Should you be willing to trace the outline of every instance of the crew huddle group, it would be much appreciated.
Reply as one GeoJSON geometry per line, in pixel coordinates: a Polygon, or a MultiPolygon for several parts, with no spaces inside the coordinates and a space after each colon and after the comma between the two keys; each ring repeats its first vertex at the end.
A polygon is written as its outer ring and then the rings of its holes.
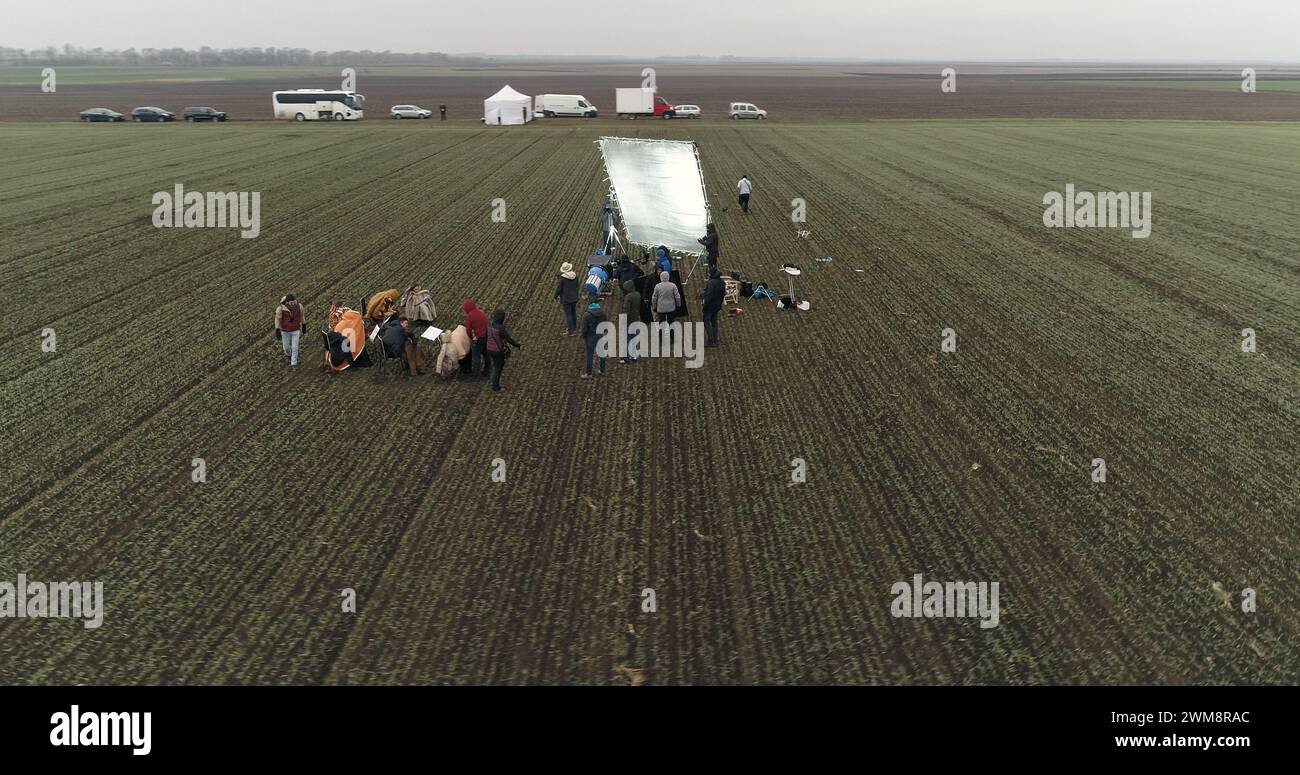
{"type": "MultiPolygon", "coordinates": [[[[501,374],[512,349],[523,346],[505,328],[506,310],[496,309],[490,319],[473,299],[463,302],[464,323],[442,333],[436,373],[446,375],[454,372],[489,377],[492,391],[501,391],[501,374]]],[[[655,251],[650,275],[623,254],[613,266],[611,275],[622,292],[621,311],[627,323],[673,323],[689,317],[679,273],[673,271],[668,249],[661,246],[655,251]]],[[[382,347],[381,359],[400,359],[408,376],[421,375],[426,359],[413,323],[430,325],[434,314],[427,290],[412,288],[404,295],[392,289],[362,302],[362,313],[376,324],[371,337],[377,336],[382,347]],[[408,294],[420,294],[417,318],[392,312],[399,302],[406,305],[408,294]],[[377,312],[373,307],[381,300],[384,306],[377,312]]],[[[563,309],[566,336],[582,336],[585,347],[585,368],[580,378],[589,379],[597,365],[600,375],[606,375],[608,357],[598,348],[604,323],[613,323],[601,302],[603,288],[588,288],[590,300],[579,326],[577,307],[580,297],[580,280],[571,263],[562,263],[554,295],[563,309]]],[[[324,365],[337,373],[350,364],[369,365],[352,357],[351,348],[360,353],[368,349],[360,339],[365,329],[360,315],[336,304],[331,310],[324,365]],[[337,310],[351,315],[356,343],[334,329],[337,310]]],[[[719,241],[715,225],[711,221],[700,241],[707,261],[709,278],[700,297],[706,348],[719,345],[718,321],[727,291],[718,269],[719,241]]],[[[294,294],[286,294],[275,309],[274,332],[292,369],[298,367],[304,309],[294,294]]],[[[636,332],[631,326],[625,327],[626,351],[620,362],[627,364],[637,361],[636,332]]],[[[744,177],[738,187],[740,203],[747,215],[750,185],[744,177]]]]}
{"type": "MultiPolygon", "coordinates": [[[[438,355],[437,374],[457,373],[490,377],[492,391],[501,391],[501,375],[512,348],[522,348],[521,343],[513,338],[505,324],[507,313],[502,309],[495,310],[490,320],[474,300],[466,300],[461,307],[465,317],[463,324],[441,334],[442,345],[438,355]]],[[[401,360],[405,371],[410,377],[423,373],[425,355],[419,346],[420,335],[414,330],[411,318],[405,315],[383,316],[377,324],[380,328],[378,338],[382,351],[381,357],[401,360]]],[[[293,294],[286,294],[275,310],[275,334],[291,367],[296,369],[299,364],[299,347],[304,315],[303,307],[293,294]]],[[[327,351],[325,360],[328,367],[330,355],[327,351]]]]}
{"type": "MultiPolygon", "coordinates": [[[[466,300],[462,305],[465,321],[453,329],[442,333],[436,373],[446,376],[456,373],[474,376],[489,377],[492,391],[501,391],[501,375],[512,348],[522,348],[521,343],[514,339],[505,324],[507,314],[504,309],[496,309],[490,319],[474,300],[466,300]]],[[[381,338],[385,354],[389,358],[401,358],[409,377],[419,374],[425,362],[424,354],[419,345],[420,336],[412,330],[410,318],[402,316],[397,319],[397,325],[389,325],[384,328],[381,338]]]]}
{"type": "MultiPolygon", "coordinates": [[[[670,262],[665,253],[659,255],[655,263],[658,281],[651,287],[643,270],[623,254],[615,265],[612,276],[623,292],[620,311],[625,323],[642,322],[672,323],[686,318],[688,314],[680,282],[674,280],[670,262]],[[648,289],[648,303],[642,289],[648,289]]],[[[598,363],[600,375],[607,375],[607,357],[598,353],[602,323],[612,322],[597,294],[591,297],[579,327],[577,312],[579,300],[579,281],[572,264],[565,261],[561,266],[554,297],[562,306],[566,327],[565,336],[581,335],[585,346],[585,369],[580,377],[589,379],[598,363]]],[[[712,246],[708,253],[710,278],[700,296],[706,340],[704,346],[711,348],[719,346],[718,319],[725,299],[725,285],[716,266],[717,234],[709,223],[709,233],[701,242],[712,246]]],[[[618,361],[629,365],[637,360],[633,343],[637,332],[626,326],[626,354],[618,361]]]]}
{"type": "MultiPolygon", "coordinates": [[[[489,376],[492,391],[501,391],[501,375],[512,348],[522,347],[505,326],[507,314],[502,308],[494,311],[491,320],[473,299],[463,302],[464,323],[442,334],[436,372],[489,376]]],[[[597,354],[601,323],[611,322],[599,299],[592,298],[579,325],[576,307],[579,299],[579,282],[571,263],[563,263],[554,295],[563,308],[566,336],[582,336],[586,354],[584,378],[590,378],[598,364],[599,373],[606,376],[608,358],[597,354]]],[[[421,375],[426,360],[410,318],[401,316],[384,326],[378,337],[385,358],[400,359],[408,376],[421,375]]],[[[291,367],[298,368],[304,309],[293,293],[282,298],[274,313],[274,332],[291,367]]],[[[671,323],[688,315],[680,287],[667,269],[661,269],[648,299],[652,321],[671,323]]],[[[637,283],[644,285],[645,273],[623,255],[615,271],[623,292],[620,309],[628,322],[643,321],[643,298],[637,283]]],[[[718,316],[723,304],[724,285],[717,268],[710,267],[710,279],[700,296],[706,335],[705,347],[718,347],[718,316]]],[[[627,353],[619,362],[629,364],[637,360],[633,346],[634,331],[627,329],[627,353]]]]}

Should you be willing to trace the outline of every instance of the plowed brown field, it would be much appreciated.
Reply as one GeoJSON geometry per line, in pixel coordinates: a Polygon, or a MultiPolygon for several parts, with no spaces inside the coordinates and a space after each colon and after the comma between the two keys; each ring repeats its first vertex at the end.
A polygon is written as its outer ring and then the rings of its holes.
{"type": "MultiPolygon", "coordinates": [[[[959,74],[956,93],[942,94],[938,69],[928,74],[874,72],[857,66],[840,70],[816,69],[812,75],[731,74],[662,67],[658,87],[669,102],[700,104],[704,122],[726,120],[730,101],[750,101],[768,110],[772,120],[784,122],[927,118],[1079,118],[1247,121],[1300,121],[1300,91],[1269,91],[1267,77],[1258,93],[1246,95],[1228,88],[1172,89],[1157,85],[1112,86],[1103,81],[1070,81],[1057,74],[959,74]]],[[[282,78],[169,82],[109,83],[62,82],[55,93],[41,93],[39,69],[33,69],[27,85],[0,85],[0,121],[69,121],[89,107],[109,107],[124,113],[139,105],[156,105],[177,112],[190,105],[213,105],[239,121],[272,120],[271,93],[279,89],[339,87],[338,76],[286,76],[282,78]]],[[[524,94],[585,94],[607,117],[614,114],[614,89],[641,84],[637,70],[622,76],[608,74],[607,70],[408,76],[373,75],[361,67],[356,89],[365,94],[371,118],[387,118],[390,105],[415,103],[434,110],[446,103],[451,121],[481,122],[484,99],[507,82],[524,94]]]]}

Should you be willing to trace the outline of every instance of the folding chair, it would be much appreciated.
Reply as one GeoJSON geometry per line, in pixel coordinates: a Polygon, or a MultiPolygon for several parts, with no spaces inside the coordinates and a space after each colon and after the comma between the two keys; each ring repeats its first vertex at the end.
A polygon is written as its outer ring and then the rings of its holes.
{"type": "Polygon", "coordinates": [[[724,304],[730,304],[734,306],[739,306],[741,295],[741,281],[736,279],[728,278],[723,279],[725,288],[724,297],[724,304]]]}
{"type": "Polygon", "coordinates": [[[393,322],[391,316],[377,325],[372,331],[373,338],[367,337],[366,347],[371,350],[374,368],[377,374],[390,377],[402,370],[401,356],[394,357],[390,356],[383,341],[384,330],[393,322]],[[378,334],[373,334],[375,330],[378,334]],[[393,364],[394,360],[397,365],[393,364]]]}

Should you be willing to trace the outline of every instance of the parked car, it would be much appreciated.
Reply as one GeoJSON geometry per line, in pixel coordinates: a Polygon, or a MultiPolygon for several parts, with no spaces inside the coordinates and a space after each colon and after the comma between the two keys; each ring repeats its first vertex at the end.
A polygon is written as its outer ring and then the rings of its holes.
{"type": "Polygon", "coordinates": [[[676,105],[673,109],[677,117],[698,119],[702,116],[702,112],[698,105],[676,105]]]}
{"type": "Polygon", "coordinates": [[[430,119],[434,113],[430,110],[421,108],[414,105],[396,105],[391,107],[390,112],[392,117],[396,119],[402,119],[406,118],[417,119],[430,119]]]}
{"type": "Polygon", "coordinates": [[[121,122],[125,120],[124,115],[110,109],[104,108],[92,108],[81,112],[79,115],[80,120],[87,122],[121,122]]]}
{"type": "Polygon", "coordinates": [[[189,122],[207,121],[220,122],[226,121],[228,116],[225,112],[218,111],[210,107],[186,107],[183,112],[184,119],[189,122]]]}
{"type": "Polygon", "coordinates": [[[767,119],[767,111],[758,108],[752,104],[741,102],[734,102],[730,104],[729,113],[729,117],[732,119],[751,118],[756,119],[767,119]]]}
{"type": "Polygon", "coordinates": [[[175,114],[157,107],[148,106],[144,107],[138,107],[133,110],[131,115],[134,121],[139,122],[169,122],[175,120],[175,114]]]}

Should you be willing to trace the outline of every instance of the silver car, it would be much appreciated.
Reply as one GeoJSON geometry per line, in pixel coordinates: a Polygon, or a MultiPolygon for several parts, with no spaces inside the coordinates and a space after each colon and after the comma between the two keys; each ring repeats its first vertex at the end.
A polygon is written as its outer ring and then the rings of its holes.
{"type": "Polygon", "coordinates": [[[737,102],[732,102],[729,108],[729,117],[732,119],[766,119],[768,115],[766,110],[760,109],[751,103],[737,102]]]}
{"type": "Polygon", "coordinates": [[[390,110],[391,116],[396,119],[410,118],[415,119],[429,119],[432,115],[432,111],[413,105],[394,105],[390,110]]]}

